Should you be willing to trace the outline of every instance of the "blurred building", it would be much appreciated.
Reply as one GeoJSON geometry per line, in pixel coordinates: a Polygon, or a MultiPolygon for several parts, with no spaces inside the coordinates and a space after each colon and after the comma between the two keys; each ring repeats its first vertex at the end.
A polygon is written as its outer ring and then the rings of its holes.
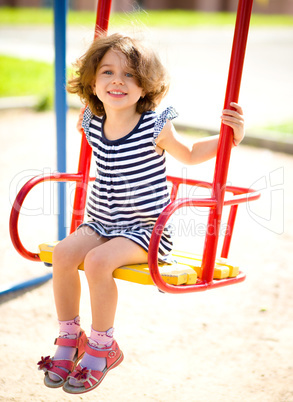
{"type": "MultiPolygon", "coordinates": [[[[236,11],[238,2],[237,0],[112,0],[112,11],[130,12],[137,9],[142,8],[149,10],[168,9],[182,9],[206,11],[236,11]]],[[[293,0],[254,0],[253,11],[259,13],[282,14],[293,14],[293,0]]],[[[45,7],[52,6],[53,0],[0,0],[0,6],[23,7],[45,7]]],[[[69,5],[71,9],[80,10],[95,10],[96,8],[97,0],[69,0],[69,5]]]]}

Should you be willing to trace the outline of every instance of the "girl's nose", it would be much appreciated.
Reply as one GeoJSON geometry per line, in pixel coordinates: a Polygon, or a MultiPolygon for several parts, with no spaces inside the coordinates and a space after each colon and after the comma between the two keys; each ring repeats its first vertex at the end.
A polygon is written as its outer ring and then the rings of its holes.
{"type": "Polygon", "coordinates": [[[113,77],[113,84],[120,85],[124,85],[124,81],[122,75],[123,74],[115,74],[113,77]]]}

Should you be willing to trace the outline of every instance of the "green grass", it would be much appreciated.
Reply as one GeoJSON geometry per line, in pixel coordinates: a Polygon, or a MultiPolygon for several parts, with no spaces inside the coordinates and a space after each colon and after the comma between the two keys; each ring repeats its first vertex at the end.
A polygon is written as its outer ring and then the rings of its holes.
{"type": "MultiPolygon", "coordinates": [[[[33,60],[26,60],[0,55],[0,97],[19,96],[25,96],[32,95],[39,98],[39,102],[37,106],[37,110],[42,110],[52,108],[53,103],[54,81],[54,73],[52,64],[33,60]]],[[[271,124],[263,128],[274,133],[278,133],[289,136],[293,135],[293,120],[278,124],[271,124]]]]}
{"type": "MultiPolygon", "coordinates": [[[[128,13],[112,13],[110,21],[110,27],[117,27],[132,24],[138,26],[144,25],[148,27],[171,27],[178,28],[204,26],[222,26],[235,24],[235,13],[210,13],[187,10],[155,10],[151,11],[144,11],[128,13]]],[[[20,8],[0,7],[0,25],[41,25],[53,23],[53,11],[49,8],[20,8]]],[[[252,14],[251,26],[293,26],[293,16],[289,15],[270,15],[252,14]]],[[[92,26],[95,22],[95,12],[69,10],[68,15],[68,21],[69,25],[85,25],[92,26]]]]}
{"type": "Polygon", "coordinates": [[[289,121],[287,121],[276,125],[272,124],[266,127],[267,130],[276,132],[281,133],[293,135],[293,120],[289,121]]]}
{"type": "MultiPolygon", "coordinates": [[[[40,104],[45,103],[45,105],[52,104],[54,76],[53,66],[47,63],[30,60],[24,60],[0,55],[0,97],[34,95],[39,96],[40,100],[40,104]]],[[[176,28],[206,26],[222,26],[235,24],[235,14],[231,13],[206,13],[187,10],[164,10],[166,11],[135,12],[126,14],[124,13],[114,13],[111,15],[110,26],[115,27],[123,26],[131,24],[135,26],[160,27],[172,27],[176,28]]],[[[44,8],[18,8],[0,7],[0,25],[44,25],[53,24],[53,13],[52,9],[44,8]]],[[[293,16],[285,15],[255,15],[252,16],[252,25],[257,26],[293,26],[293,16]]],[[[68,21],[69,25],[86,25],[92,27],[95,21],[95,13],[83,11],[69,11],[68,16],[68,21]]],[[[283,132],[293,132],[293,122],[276,127],[269,127],[273,130],[279,130],[283,132]]]]}
{"type": "MultiPolygon", "coordinates": [[[[113,14],[111,21],[113,26],[136,24],[140,25],[141,24],[151,27],[171,27],[178,28],[208,26],[235,26],[236,13],[221,12],[213,13],[201,12],[189,10],[158,10],[160,11],[136,12],[128,14],[119,13],[113,14]]],[[[251,26],[293,26],[293,16],[283,15],[264,15],[252,15],[251,22],[251,26]]]]}
{"type": "Polygon", "coordinates": [[[54,76],[53,65],[48,63],[31,60],[26,60],[0,55],[0,97],[19,96],[24,96],[33,95],[39,97],[39,108],[44,108],[51,107],[52,104],[53,94],[54,76]]]}

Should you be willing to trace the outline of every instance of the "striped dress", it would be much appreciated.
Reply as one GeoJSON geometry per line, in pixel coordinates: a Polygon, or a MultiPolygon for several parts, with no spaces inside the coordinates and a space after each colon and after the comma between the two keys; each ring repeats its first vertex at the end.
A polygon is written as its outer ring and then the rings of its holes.
{"type": "MultiPolygon", "coordinates": [[[[100,235],[106,238],[125,237],[140,245],[143,249],[148,250],[151,234],[155,223],[160,213],[170,202],[166,179],[165,154],[159,155],[155,149],[156,145],[155,141],[167,121],[177,117],[176,111],[171,107],[167,107],[161,114],[151,111],[143,113],[136,127],[128,134],[117,140],[111,141],[106,138],[103,131],[104,117],[98,117],[92,114],[88,107],[85,111],[82,125],[88,141],[92,148],[97,170],[97,175],[87,205],[88,222],[81,224],[89,226],[100,235]]],[[[164,230],[161,240],[159,250],[159,259],[166,260],[172,248],[172,238],[168,225],[164,230]]]]}

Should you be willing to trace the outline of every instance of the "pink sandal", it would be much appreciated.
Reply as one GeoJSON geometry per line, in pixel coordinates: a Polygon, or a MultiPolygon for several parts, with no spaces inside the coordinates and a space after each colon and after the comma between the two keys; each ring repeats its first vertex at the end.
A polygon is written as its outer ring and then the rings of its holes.
{"type": "Polygon", "coordinates": [[[63,390],[68,393],[75,394],[79,394],[84,393],[90,391],[99,386],[102,381],[108,372],[110,370],[118,366],[122,362],[124,357],[122,352],[119,347],[116,341],[113,342],[111,349],[103,350],[99,350],[91,348],[87,343],[84,351],[92,356],[103,358],[101,357],[106,358],[106,368],[102,371],[88,369],[79,365],[76,368],[68,377],[63,387],[63,390]],[[79,387],[73,386],[69,384],[69,378],[74,378],[82,383],[83,385],[79,387]]]}
{"type": "Polygon", "coordinates": [[[81,359],[85,351],[85,347],[87,343],[87,338],[84,332],[85,331],[81,331],[79,337],[75,339],[71,339],[59,337],[55,339],[55,345],[62,346],[77,348],[77,350],[73,360],[69,360],[65,359],[61,360],[55,360],[49,356],[44,357],[42,356],[40,361],[37,363],[39,366],[38,370],[43,370],[45,373],[44,382],[47,387],[54,388],[62,387],[66,380],[69,375],[74,369],[79,360],[81,359]],[[60,381],[54,381],[49,378],[49,372],[60,377],[60,381]]]}

